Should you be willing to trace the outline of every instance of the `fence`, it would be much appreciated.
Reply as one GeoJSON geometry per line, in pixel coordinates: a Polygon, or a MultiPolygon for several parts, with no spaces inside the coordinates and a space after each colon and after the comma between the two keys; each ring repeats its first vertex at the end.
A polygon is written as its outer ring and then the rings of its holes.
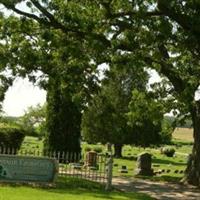
{"type": "MultiPolygon", "coordinates": [[[[109,179],[109,185],[110,183],[110,176],[108,172],[110,171],[107,166],[109,162],[109,157],[105,155],[101,154],[98,154],[94,152],[90,152],[83,154],[70,152],[43,152],[35,150],[29,150],[31,151],[23,150],[18,150],[10,148],[4,148],[0,147],[0,155],[4,154],[11,155],[29,156],[38,157],[44,157],[53,158],[57,160],[59,164],[59,171],[58,175],[61,177],[73,177],[90,180],[92,181],[99,182],[106,184],[108,183],[108,177],[109,179]]],[[[109,187],[111,186],[106,186],[109,187]]]]}

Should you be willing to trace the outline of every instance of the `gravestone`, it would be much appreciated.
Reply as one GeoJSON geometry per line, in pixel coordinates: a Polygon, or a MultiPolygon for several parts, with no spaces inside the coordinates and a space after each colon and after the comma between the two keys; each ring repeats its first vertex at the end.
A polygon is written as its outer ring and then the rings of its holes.
{"type": "Polygon", "coordinates": [[[97,165],[97,153],[94,151],[89,151],[86,155],[86,166],[91,167],[96,167],[97,165]]]}
{"type": "Polygon", "coordinates": [[[137,161],[137,169],[135,170],[136,174],[137,175],[152,176],[153,174],[153,169],[151,167],[152,162],[151,155],[152,154],[146,153],[142,153],[138,156],[137,161]]]}
{"type": "Polygon", "coordinates": [[[128,171],[127,166],[122,166],[120,170],[118,171],[121,173],[128,173],[128,171]]]}

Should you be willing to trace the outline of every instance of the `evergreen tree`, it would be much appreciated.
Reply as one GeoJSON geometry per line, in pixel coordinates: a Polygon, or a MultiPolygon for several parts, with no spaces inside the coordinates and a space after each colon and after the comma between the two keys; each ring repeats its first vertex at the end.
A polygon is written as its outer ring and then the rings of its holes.
{"type": "Polygon", "coordinates": [[[118,66],[112,66],[110,70],[106,72],[106,76],[102,82],[101,89],[98,94],[95,95],[89,105],[87,110],[84,113],[82,123],[82,129],[83,137],[86,141],[94,143],[101,142],[104,144],[108,143],[114,144],[115,152],[115,157],[122,157],[122,148],[124,144],[134,144],[133,138],[133,134],[134,130],[128,125],[127,113],[129,110],[128,106],[132,96],[132,90],[136,88],[141,91],[145,91],[148,78],[147,73],[141,69],[137,69],[132,66],[127,66],[122,68],[118,66]],[[139,75],[141,77],[139,80],[139,75]]]}

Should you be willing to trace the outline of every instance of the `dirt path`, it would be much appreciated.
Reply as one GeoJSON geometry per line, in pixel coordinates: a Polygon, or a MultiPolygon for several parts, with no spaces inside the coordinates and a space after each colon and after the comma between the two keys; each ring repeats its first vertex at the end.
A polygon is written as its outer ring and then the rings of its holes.
{"type": "Polygon", "coordinates": [[[200,190],[194,187],[186,185],[170,183],[156,182],[151,181],[147,180],[126,178],[113,178],[113,184],[116,188],[124,191],[128,191],[144,193],[149,195],[157,200],[200,200],[200,190]]]}

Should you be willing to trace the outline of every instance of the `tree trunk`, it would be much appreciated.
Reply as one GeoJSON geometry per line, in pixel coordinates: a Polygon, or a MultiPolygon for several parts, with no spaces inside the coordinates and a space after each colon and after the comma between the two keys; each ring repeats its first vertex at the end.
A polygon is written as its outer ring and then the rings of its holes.
{"type": "Polygon", "coordinates": [[[73,102],[69,92],[66,90],[61,89],[62,82],[61,81],[59,75],[55,75],[55,77],[50,77],[49,79],[50,83],[47,92],[47,123],[46,121],[48,134],[46,136],[45,143],[44,148],[45,146],[45,151],[60,152],[67,152],[71,154],[70,161],[68,157],[68,161],[75,162],[76,155],[81,153],[80,138],[81,113],[77,105],[73,102]]]}
{"type": "Polygon", "coordinates": [[[121,144],[114,144],[114,153],[115,151],[114,157],[119,158],[123,157],[122,156],[122,149],[123,145],[121,144]]]}
{"type": "Polygon", "coordinates": [[[186,171],[186,176],[185,178],[188,183],[196,186],[200,186],[200,101],[198,102],[196,102],[196,106],[193,108],[191,112],[192,116],[193,126],[194,130],[193,131],[194,143],[192,153],[190,157],[189,156],[188,165],[186,171]]]}

